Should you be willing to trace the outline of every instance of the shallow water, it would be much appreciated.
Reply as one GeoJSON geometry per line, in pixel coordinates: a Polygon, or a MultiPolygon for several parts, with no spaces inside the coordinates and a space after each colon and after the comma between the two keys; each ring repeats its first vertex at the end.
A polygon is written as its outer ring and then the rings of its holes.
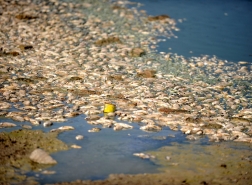
{"type": "MultiPolygon", "coordinates": [[[[91,133],[87,131],[95,126],[86,123],[84,115],[80,115],[63,123],[54,123],[53,126],[45,128],[41,125],[32,128],[35,130],[41,129],[46,132],[48,132],[52,129],[60,127],[60,126],[69,125],[73,126],[76,129],[69,131],[63,132],[59,134],[58,138],[69,145],[75,144],[82,147],[81,149],[72,149],[65,151],[55,153],[51,155],[58,163],[57,165],[47,168],[46,170],[51,170],[57,172],[52,175],[44,175],[39,172],[30,172],[26,174],[29,176],[35,176],[37,181],[43,184],[46,183],[53,183],[65,181],[73,181],[77,179],[81,179],[85,180],[92,179],[105,179],[109,174],[114,173],[134,174],[141,173],[153,173],[158,172],[157,170],[158,166],[149,160],[144,160],[133,155],[133,153],[141,152],[147,150],[153,150],[173,142],[185,143],[185,136],[180,132],[173,131],[168,128],[163,128],[162,132],[145,132],[139,129],[139,125],[136,123],[131,123],[134,128],[129,130],[115,131],[110,128],[104,128],[98,133],[91,133]],[[74,138],[78,135],[84,135],[84,140],[77,140],[74,138]],[[158,139],[162,137],[166,137],[166,139],[158,139]]],[[[2,122],[7,121],[15,123],[19,126],[22,124],[31,124],[27,122],[22,123],[13,121],[5,118],[0,120],[2,122]]],[[[10,131],[18,129],[14,127],[12,128],[3,129],[1,130],[10,131]]],[[[122,122],[124,121],[116,120],[122,122]]]]}
{"type": "Polygon", "coordinates": [[[158,51],[170,52],[187,57],[196,56],[207,55],[211,56],[214,55],[221,59],[234,62],[245,61],[252,63],[252,39],[251,35],[252,31],[252,0],[224,0],[220,1],[216,0],[203,0],[205,1],[192,0],[133,0],[133,2],[139,2],[145,5],[140,8],[147,11],[147,14],[155,16],[154,15],[166,14],[177,21],[177,27],[181,30],[174,33],[179,38],[174,38],[168,39],[164,42],[159,43],[158,51]],[[183,22],[178,22],[180,18],[183,22]]]}

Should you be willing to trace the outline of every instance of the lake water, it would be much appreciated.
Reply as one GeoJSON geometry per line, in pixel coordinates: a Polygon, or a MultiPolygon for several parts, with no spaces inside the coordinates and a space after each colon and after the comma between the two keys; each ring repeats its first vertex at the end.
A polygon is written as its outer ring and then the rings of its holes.
{"type": "Polygon", "coordinates": [[[167,41],[159,43],[158,51],[170,52],[185,56],[185,57],[207,55],[211,56],[216,55],[218,58],[234,62],[245,61],[252,63],[252,1],[250,0],[133,0],[133,2],[139,2],[145,5],[140,8],[147,11],[147,14],[155,16],[154,15],[166,14],[177,21],[177,27],[181,30],[174,33],[178,38],[167,39],[167,41]],[[182,22],[179,21],[180,18],[182,22]]]}

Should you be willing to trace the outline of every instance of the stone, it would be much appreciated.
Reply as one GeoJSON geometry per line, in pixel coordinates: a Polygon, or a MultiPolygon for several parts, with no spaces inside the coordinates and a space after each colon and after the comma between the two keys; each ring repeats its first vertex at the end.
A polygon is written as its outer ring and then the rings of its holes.
{"type": "Polygon", "coordinates": [[[29,157],[31,160],[40,164],[57,164],[57,161],[52,158],[48,153],[41,149],[35,149],[30,155],[29,157]]]}

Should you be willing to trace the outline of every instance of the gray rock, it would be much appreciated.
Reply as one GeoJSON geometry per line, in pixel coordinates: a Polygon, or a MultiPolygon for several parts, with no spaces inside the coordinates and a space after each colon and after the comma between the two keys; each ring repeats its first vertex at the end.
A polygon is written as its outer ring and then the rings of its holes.
{"type": "Polygon", "coordinates": [[[29,157],[31,160],[40,164],[57,164],[57,161],[52,158],[48,153],[41,149],[35,149],[31,154],[29,157]]]}

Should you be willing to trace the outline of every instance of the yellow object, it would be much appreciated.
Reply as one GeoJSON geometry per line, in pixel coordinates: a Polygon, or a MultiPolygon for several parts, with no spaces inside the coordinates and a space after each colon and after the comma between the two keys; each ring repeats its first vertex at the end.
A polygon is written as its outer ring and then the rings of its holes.
{"type": "Polygon", "coordinates": [[[104,108],[104,113],[106,113],[115,112],[116,108],[117,107],[113,104],[107,103],[105,103],[104,108]]]}

